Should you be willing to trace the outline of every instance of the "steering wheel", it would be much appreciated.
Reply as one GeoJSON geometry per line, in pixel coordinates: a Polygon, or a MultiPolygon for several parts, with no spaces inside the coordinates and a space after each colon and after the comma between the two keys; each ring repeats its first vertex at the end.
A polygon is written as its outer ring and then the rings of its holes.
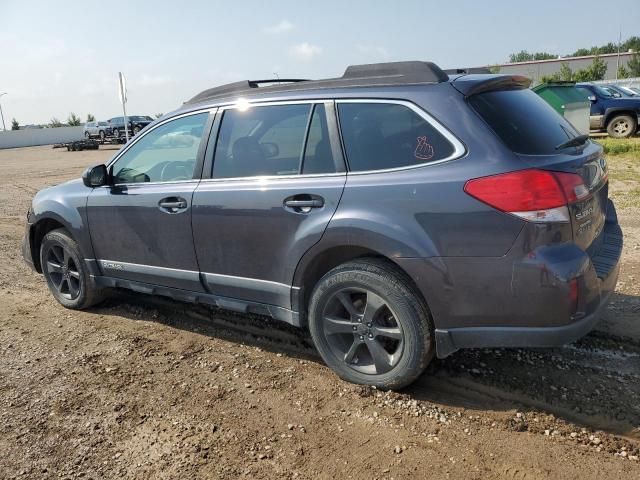
{"type": "Polygon", "coordinates": [[[189,180],[193,177],[189,173],[187,166],[182,162],[167,162],[163,167],[160,174],[161,181],[172,181],[189,180]]]}

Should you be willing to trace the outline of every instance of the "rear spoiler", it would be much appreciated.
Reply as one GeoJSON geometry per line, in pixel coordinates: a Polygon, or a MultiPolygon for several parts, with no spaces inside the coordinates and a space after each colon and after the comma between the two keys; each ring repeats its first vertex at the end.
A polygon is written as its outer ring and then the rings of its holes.
{"type": "Polygon", "coordinates": [[[517,90],[529,88],[531,81],[528,77],[517,75],[501,75],[471,74],[458,77],[452,81],[452,85],[466,97],[467,97],[491,91],[506,90],[517,90]]]}

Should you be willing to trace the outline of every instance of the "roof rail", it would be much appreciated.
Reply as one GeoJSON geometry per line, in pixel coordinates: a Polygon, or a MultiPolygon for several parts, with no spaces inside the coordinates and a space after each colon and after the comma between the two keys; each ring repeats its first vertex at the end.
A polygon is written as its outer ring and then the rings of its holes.
{"type": "Polygon", "coordinates": [[[246,80],[223,85],[202,91],[185,103],[190,104],[197,103],[217,97],[222,97],[242,92],[253,93],[262,84],[273,84],[262,88],[271,92],[312,88],[335,88],[355,86],[391,85],[406,84],[438,83],[450,81],[448,75],[432,62],[416,61],[405,61],[373,64],[355,65],[348,66],[342,77],[321,80],[287,79],[246,80]]]}
{"type": "Polygon", "coordinates": [[[490,74],[492,73],[489,68],[485,67],[466,67],[464,68],[445,69],[444,72],[449,75],[456,74],[490,74]]]}

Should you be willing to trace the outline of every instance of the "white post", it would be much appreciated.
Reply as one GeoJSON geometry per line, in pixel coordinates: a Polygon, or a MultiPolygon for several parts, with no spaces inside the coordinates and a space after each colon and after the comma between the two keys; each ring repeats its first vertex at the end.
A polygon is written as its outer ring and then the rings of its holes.
{"type": "Polygon", "coordinates": [[[124,121],[126,142],[129,142],[128,123],[126,108],[127,96],[125,76],[121,73],[123,72],[119,72],[119,92],[120,98],[122,105],[124,117],[124,121]]]}

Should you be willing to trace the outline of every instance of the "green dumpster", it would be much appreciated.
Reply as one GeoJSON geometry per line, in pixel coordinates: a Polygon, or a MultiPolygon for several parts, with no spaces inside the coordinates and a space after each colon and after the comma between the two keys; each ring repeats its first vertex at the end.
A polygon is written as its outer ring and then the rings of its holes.
{"type": "Polygon", "coordinates": [[[591,104],[582,91],[576,87],[574,82],[553,82],[551,83],[544,83],[536,86],[532,90],[542,98],[560,114],[573,124],[580,133],[589,134],[589,121],[591,104]]]}

